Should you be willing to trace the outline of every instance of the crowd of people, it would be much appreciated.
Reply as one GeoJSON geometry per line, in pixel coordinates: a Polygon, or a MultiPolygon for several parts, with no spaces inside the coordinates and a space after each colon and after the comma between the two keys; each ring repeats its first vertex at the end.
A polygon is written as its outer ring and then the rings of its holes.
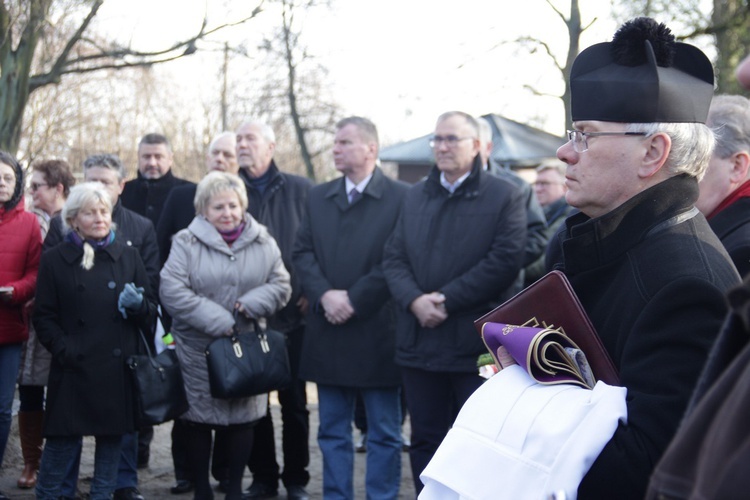
{"type": "MultiPolygon", "coordinates": [[[[76,499],[83,435],[97,438],[89,499],[141,500],[137,470],[149,466],[152,428],[136,426],[133,385],[125,366],[126,357],[144,351],[141,336],[163,348],[174,348],[182,368],[189,409],[171,425],[174,483],[169,493],[207,500],[218,490],[231,500],[275,498],[281,481],[290,500],[307,499],[310,427],[305,382],[317,383],[319,422],[316,439],[323,456],[323,498],[353,500],[353,419],[359,403],[367,420],[365,488],[369,499],[398,499],[401,476],[403,414],[408,411],[412,428],[407,448],[416,492],[423,492],[422,473],[438,450],[464,404],[484,382],[475,365],[486,349],[472,322],[554,268],[565,273],[616,366],[627,393],[627,414],[574,491],[580,498],[689,497],[730,498],[744,491],[746,465],[734,458],[725,477],[707,473],[730,450],[745,453],[740,417],[748,330],[747,285],[737,287],[750,266],[750,99],[713,94],[714,73],[706,56],[693,46],[675,42],[668,28],[646,17],[626,23],[611,41],[583,50],[571,70],[572,128],[554,160],[539,164],[533,185],[493,161],[490,124],[458,110],[439,115],[430,143],[436,162],[425,178],[411,186],[386,175],[380,166],[377,125],[356,115],[337,122],[332,152],[339,178],[318,185],[275,164],[275,132],[265,123],[253,119],[215,137],[208,147],[206,176],[196,184],[175,176],[169,139],[158,133],[145,134],[139,143],[137,177],[127,182],[126,168],[115,154],[93,154],[84,161],[79,184],[65,160],[36,161],[27,173],[10,153],[0,152],[0,465],[9,435],[16,386],[19,398],[18,425],[24,468],[16,484],[43,500],[76,499]],[[268,394],[226,400],[211,396],[204,351],[208,343],[252,321],[285,334],[294,382],[280,393],[283,463],[278,464],[268,394]],[[685,451],[700,449],[713,435],[711,459],[687,459],[685,451]],[[740,401],[715,422],[717,408],[725,408],[730,395],[740,401]],[[241,489],[245,468],[253,475],[249,488],[241,489]]],[[[443,489],[439,498],[472,497],[443,489]]]]}

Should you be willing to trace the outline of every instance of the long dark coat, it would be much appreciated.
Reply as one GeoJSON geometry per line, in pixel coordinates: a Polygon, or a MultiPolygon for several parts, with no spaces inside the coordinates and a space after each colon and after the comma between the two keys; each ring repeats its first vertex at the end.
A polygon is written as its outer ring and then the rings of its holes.
{"type": "Polygon", "coordinates": [[[677,429],[699,375],[726,314],[724,293],[739,282],[739,277],[723,246],[700,213],[692,210],[698,194],[698,184],[694,178],[681,175],[669,179],[637,195],[606,215],[592,219],[581,213],[569,217],[554,244],[562,249],[562,260],[553,266],[566,274],[620,373],[621,384],[627,388],[628,423],[620,425],[581,483],[578,498],[643,498],[649,475],[677,429]]]}
{"type": "Polygon", "coordinates": [[[33,323],[40,341],[53,355],[48,386],[44,431],[45,436],[117,435],[135,431],[132,384],[125,363],[126,358],[140,351],[138,326],[150,325],[155,309],[146,271],[137,250],[116,241],[96,253],[94,267],[88,271],[81,268],[82,249],[67,241],[42,254],[33,323]],[[117,300],[125,284],[131,282],[145,289],[146,304],[139,314],[130,314],[125,320],[117,308],[117,300]]]}
{"type": "Polygon", "coordinates": [[[396,222],[402,200],[408,188],[406,184],[389,179],[377,168],[359,200],[349,205],[344,177],[313,188],[309,195],[307,213],[300,228],[293,256],[295,268],[301,277],[303,291],[310,303],[300,369],[301,378],[322,384],[351,387],[391,387],[400,385],[400,376],[394,362],[395,342],[392,302],[381,267],[384,245],[396,222]],[[321,296],[330,289],[347,290],[356,315],[343,325],[332,325],[325,319],[323,310],[319,303],[321,296]]]}
{"type": "Polygon", "coordinates": [[[750,437],[748,417],[750,410],[750,285],[746,278],[744,285],[730,291],[728,295],[731,311],[713,348],[692,399],[692,409],[688,410],[678,432],[653,473],[646,498],[652,500],[665,498],[674,499],[700,498],[722,499],[745,498],[750,488],[748,465],[750,461],[750,437]]]}

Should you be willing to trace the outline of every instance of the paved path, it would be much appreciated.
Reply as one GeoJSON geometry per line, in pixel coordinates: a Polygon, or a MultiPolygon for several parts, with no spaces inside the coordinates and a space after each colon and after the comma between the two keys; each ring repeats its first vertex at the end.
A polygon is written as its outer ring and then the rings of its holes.
{"type": "MultiPolygon", "coordinates": [[[[180,500],[192,500],[192,494],[176,496],[169,493],[169,487],[173,482],[173,470],[170,447],[170,438],[171,422],[155,427],[154,439],[151,450],[151,460],[148,469],[139,471],[140,489],[147,500],[165,499],[180,500]]],[[[0,490],[12,499],[25,500],[34,499],[33,491],[21,490],[16,487],[15,482],[22,469],[22,462],[18,440],[16,423],[14,418],[12,433],[5,454],[4,466],[0,473],[0,490]]],[[[308,489],[312,499],[322,499],[322,458],[316,440],[318,425],[317,401],[314,384],[308,384],[308,392],[310,415],[310,470],[311,478],[308,489]]],[[[93,438],[85,438],[79,490],[88,492],[89,482],[93,469],[93,455],[94,443],[93,438]]],[[[414,499],[415,495],[407,453],[402,453],[402,475],[400,499],[414,499]]],[[[366,499],[364,488],[365,455],[358,452],[355,456],[355,499],[366,499]]],[[[272,397],[272,412],[275,426],[277,443],[277,454],[281,452],[280,434],[281,424],[279,406],[272,397]]],[[[251,482],[251,476],[248,471],[243,487],[248,487],[251,482]]],[[[286,496],[282,485],[280,485],[279,500],[284,500],[286,496]]],[[[215,499],[221,499],[223,494],[217,493],[215,499]]],[[[408,420],[404,430],[408,431],[408,420]]]]}

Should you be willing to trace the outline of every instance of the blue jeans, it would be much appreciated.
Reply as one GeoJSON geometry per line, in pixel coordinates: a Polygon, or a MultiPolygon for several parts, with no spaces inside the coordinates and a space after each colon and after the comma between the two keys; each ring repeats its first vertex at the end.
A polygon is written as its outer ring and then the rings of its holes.
{"type": "MultiPolygon", "coordinates": [[[[74,461],[79,449],[81,437],[77,436],[70,437],[47,437],[42,457],[36,488],[36,500],[57,500],[62,494],[62,486],[70,463],[74,461]]],[[[96,436],[94,475],[91,483],[90,500],[101,500],[110,499],[115,489],[122,440],[122,436],[96,436]]]]}
{"type": "Polygon", "coordinates": [[[400,388],[396,387],[390,388],[354,388],[318,385],[319,417],[318,443],[323,456],[323,495],[326,500],[341,499],[350,500],[354,498],[353,485],[354,453],[352,435],[352,423],[357,393],[361,394],[364,403],[368,425],[365,487],[368,500],[398,498],[400,484],[402,443],[401,432],[400,388]]]}
{"type": "Polygon", "coordinates": [[[20,363],[20,356],[22,344],[16,344],[0,345],[0,465],[2,465],[5,450],[10,430],[12,417],[12,407],[15,393],[16,381],[18,374],[20,363]]]}
{"type": "MultiPolygon", "coordinates": [[[[135,432],[131,433],[127,433],[122,436],[121,452],[118,465],[117,478],[115,489],[119,489],[131,487],[137,487],[138,483],[137,470],[137,452],[138,442],[137,438],[138,434],[135,432]]],[[[78,438],[76,453],[71,462],[67,464],[66,472],[62,488],[62,495],[67,498],[75,498],[77,495],[77,489],[79,474],[80,462],[82,447],[82,438],[78,438]]]]}

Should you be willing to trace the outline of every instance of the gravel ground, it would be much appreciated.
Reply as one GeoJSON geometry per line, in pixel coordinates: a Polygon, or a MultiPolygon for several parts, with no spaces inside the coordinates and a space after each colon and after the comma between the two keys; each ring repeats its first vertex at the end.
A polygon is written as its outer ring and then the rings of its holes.
{"type": "MultiPolygon", "coordinates": [[[[147,500],[163,499],[188,500],[193,499],[191,494],[177,496],[169,494],[169,488],[174,482],[170,446],[170,438],[171,422],[155,427],[151,450],[151,458],[149,468],[139,471],[139,489],[147,500]]],[[[10,439],[7,445],[3,467],[0,471],[0,490],[11,499],[25,500],[34,498],[33,491],[21,490],[16,487],[16,481],[23,467],[18,440],[17,425],[14,418],[10,439]]],[[[312,499],[322,499],[322,457],[316,441],[318,425],[317,399],[314,384],[308,384],[308,393],[310,416],[310,469],[311,479],[307,488],[312,499]]],[[[93,458],[94,442],[93,438],[85,438],[79,485],[79,492],[88,491],[89,483],[93,470],[93,458]]],[[[400,499],[413,499],[415,494],[407,453],[402,453],[402,474],[400,499]]],[[[366,499],[364,487],[365,467],[365,453],[355,453],[355,499],[366,499]]],[[[276,429],[277,453],[281,451],[280,434],[281,422],[279,405],[272,396],[272,412],[276,429]]],[[[248,487],[253,479],[248,471],[242,486],[248,487]]],[[[286,498],[282,484],[280,486],[278,499],[282,500],[286,498]]],[[[222,494],[216,493],[216,499],[222,498],[222,494]]],[[[409,430],[407,421],[405,432],[409,430]]]]}

